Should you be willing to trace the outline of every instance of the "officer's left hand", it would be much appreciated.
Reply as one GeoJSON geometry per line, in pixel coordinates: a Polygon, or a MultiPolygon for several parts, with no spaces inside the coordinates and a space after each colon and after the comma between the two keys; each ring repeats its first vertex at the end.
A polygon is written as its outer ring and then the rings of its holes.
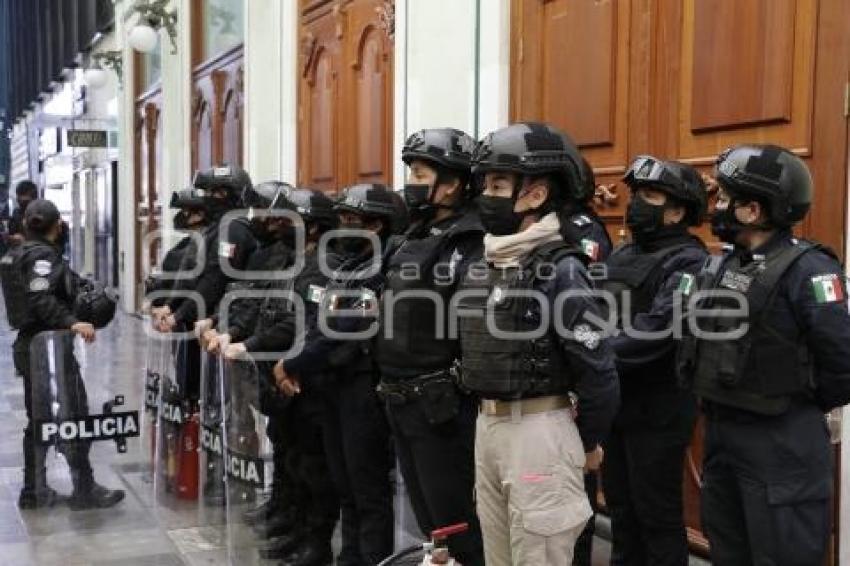
{"type": "Polygon", "coordinates": [[[207,343],[207,351],[210,353],[224,353],[225,350],[230,343],[230,334],[219,334],[214,331],[207,331],[211,334],[204,336],[208,336],[207,343]]]}
{"type": "Polygon", "coordinates": [[[228,360],[232,360],[237,359],[244,356],[247,352],[245,345],[241,342],[233,344],[228,344],[224,349],[224,355],[228,360]]]}
{"type": "Polygon", "coordinates": [[[585,472],[593,472],[600,469],[604,456],[604,451],[601,446],[597,445],[593,451],[586,454],[586,463],[584,469],[585,472]]]}

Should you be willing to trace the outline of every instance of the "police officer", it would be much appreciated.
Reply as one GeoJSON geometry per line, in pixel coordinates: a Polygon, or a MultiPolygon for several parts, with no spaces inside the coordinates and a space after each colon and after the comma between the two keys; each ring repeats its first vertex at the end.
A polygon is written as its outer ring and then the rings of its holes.
{"type": "Polygon", "coordinates": [[[688,564],[688,549],[683,517],[682,487],[684,456],[696,419],[696,403],[691,393],[680,390],[676,377],[674,336],[672,326],[677,310],[674,305],[702,267],[707,255],[703,242],[689,233],[689,227],[700,225],[706,209],[706,189],[698,172],[692,166],[643,155],[635,159],[623,180],[632,191],[625,221],[632,234],[632,241],[617,248],[606,262],[606,279],[601,282],[602,288],[610,293],[617,306],[617,333],[611,340],[617,359],[617,370],[620,378],[621,408],[604,448],[606,457],[602,468],[606,502],[612,521],[612,564],[682,566],[688,564]]]}
{"type": "Polygon", "coordinates": [[[205,255],[200,275],[192,281],[192,289],[200,295],[200,305],[194,300],[184,300],[175,311],[167,309],[160,314],[156,323],[162,331],[169,332],[178,327],[192,329],[198,318],[200,308],[208,315],[214,313],[226,290],[227,283],[234,279],[222,269],[222,262],[229,262],[230,267],[235,270],[244,269],[246,263],[257,244],[246,218],[238,218],[226,223],[227,234],[221,231],[226,226],[221,221],[224,214],[238,207],[243,191],[251,185],[250,177],[243,169],[233,166],[220,166],[196,173],[192,186],[201,193],[209,218],[209,224],[201,232],[205,243],[205,255]]]}
{"type": "Polygon", "coordinates": [[[275,367],[275,378],[284,393],[292,395],[300,391],[300,381],[308,382],[317,375],[330,374],[329,385],[323,388],[325,407],[322,426],[328,463],[340,497],[342,548],[336,563],[342,566],[363,566],[377,564],[393,552],[393,517],[390,472],[389,429],[375,390],[378,380],[369,330],[376,325],[378,300],[385,283],[381,270],[383,249],[390,236],[406,229],[406,212],[400,196],[382,185],[362,184],[346,188],[336,206],[339,219],[339,228],[355,232],[339,236],[340,264],[329,281],[322,303],[320,321],[326,321],[325,328],[308,335],[304,349],[299,355],[281,361],[275,367]],[[363,333],[358,341],[350,339],[354,333],[363,333]],[[338,311],[346,316],[333,316],[338,311]]]}
{"type": "MultiPolygon", "coordinates": [[[[45,461],[48,446],[38,445],[34,437],[33,414],[45,411],[33,405],[46,400],[33,399],[33,379],[45,379],[46,375],[32,375],[29,346],[37,333],[53,330],[69,330],[89,343],[95,340],[95,325],[81,320],[73,310],[81,284],[79,276],[71,270],[57,246],[62,229],[59,211],[53,203],[45,200],[34,200],[28,206],[23,218],[27,239],[18,249],[13,263],[3,265],[3,280],[12,282],[4,290],[9,324],[19,332],[13,348],[15,369],[24,377],[25,404],[28,421],[24,434],[24,483],[19,498],[19,508],[26,509],[52,506],[61,499],[47,484],[45,461]]],[[[60,443],[57,448],[65,457],[70,468],[74,490],[68,502],[72,509],[106,508],[118,504],[124,497],[123,490],[112,490],[95,483],[89,457],[90,442],[78,441],[71,443],[60,443]]],[[[88,416],[88,409],[84,395],[70,395],[71,406],[66,408],[71,416],[88,416]]],[[[77,366],[65,368],[71,381],[67,387],[84,392],[85,388],[77,366]]],[[[73,359],[64,362],[72,365],[73,359]]]]}
{"type": "Polygon", "coordinates": [[[463,283],[460,317],[463,385],[482,397],[476,432],[476,482],[477,508],[484,539],[485,560],[488,565],[570,565],[574,545],[592,512],[582,483],[585,470],[597,469],[602,458],[601,446],[618,406],[618,385],[612,350],[599,329],[588,320],[599,313],[581,249],[564,243],[558,213],[576,194],[581,182],[580,157],[574,143],[563,133],[544,123],[517,123],[491,133],[479,144],[473,159],[473,174],[481,178],[484,193],[478,198],[480,216],[487,233],[484,239],[485,269],[470,269],[463,283]],[[573,407],[571,392],[578,395],[578,407],[573,407]]]}
{"type": "MultiPolygon", "coordinates": [[[[180,276],[181,269],[188,269],[190,273],[196,265],[198,247],[197,237],[184,237],[166,253],[157,271],[149,276],[145,283],[146,301],[153,316],[160,318],[165,314],[161,307],[168,306],[168,311],[174,311],[185,298],[178,293],[169,294],[163,292],[172,291],[185,291],[190,289],[185,278],[180,276]]],[[[188,234],[200,232],[209,222],[204,203],[198,191],[191,187],[172,193],[170,208],[178,210],[173,219],[174,230],[188,234]]]]}
{"type": "Polygon", "coordinates": [[[762,564],[811,565],[824,563],[829,538],[833,473],[832,453],[823,413],[850,402],[850,318],[842,269],[831,251],[818,244],[793,238],[792,229],[809,211],[813,190],[811,175],[803,161],[785,148],[748,144],[729,148],[717,160],[716,175],[720,193],[712,217],[712,232],[732,247],[727,253],[709,261],[697,280],[700,289],[718,291],[707,297],[694,297],[697,306],[704,309],[727,309],[726,314],[705,319],[692,312],[687,325],[694,330],[682,343],[680,354],[682,375],[699,397],[706,419],[702,495],[702,521],[711,546],[712,560],[718,564],[762,564]]]}
{"type": "MultiPolygon", "coordinates": [[[[604,222],[595,211],[592,204],[596,189],[596,181],[592,166],[586,159],[582,158],[581,166],[582,174],[582,189],[575,199],[567,203],[561,214],[562,235],[566,242],[580,247],[591,263],[604,263],[612,250],[612,243],[604,222]]],[[[585,488],[593,513],[575,545],[573,566],[590,566],[592,562],[592,547],[595,530],[595,518],[598,507],[598,472],[594,471],[584,475],[585,488]]]]}
{"type": "MultiPolygon", "coordinates": [[[[302,383],[301,393],[290,400],[275,388],[270,364],[261,363],[260,370],[273,386],[263,392],[263,411],[269,415],[268,432],[274,448],[274,475],[272,496],[268,503],[252,511],[247,519],[256,524],[268,523],[267,533],[277,536],[259,551],[265,559],[282,559],[283,563],[294,566],[321,566],[332,561],[331,540],[339,514],[339,503],[325,457],[321,420],[322,398],[314,379],[302,383]]],[[[282,297],[269,297],[263,300],[253,332],[244,342],[231,344],[224,352],[229,358],[247,351],[269,354],[289,351],[301,336],[296,335],[299,321],[305,323],[302,332],[316,328],[319,304],[327,284],[327,275],[319,268],[318,241],[325,232],[337,225],[333,201],[321,192],[301,189],[294,189],[261,199],[269,205],[281,207],[299,215],[303,222],[293,227],[303,231],[305,240],[303,251],[304,264],[293,279],[278,279],[270,282],[268,288],[278,291],[290,291],[302,301],[304,313],[293,308],[292,300],[282,297]],[[303,315],[304,321],[295,320],[303,315]]],[[[330,266],[335,266],[334,254],[324,256],[330,266]]]]}
{"type": "Polygon", "coordinates": [[[31,181],[25,180],[18,183],[15,190],[17,203],[17,207],[13,212],[8,225],[8,242],[10,246],[19,245],[25,240],[25,233],[23,224],[23,220],[26,209],[30,203],[38,198],[38,190],[36,185],[31,181]]]}
{"type": "Polygon", "coordinates": [[[474,211],[468,210],[472,191],[468,185],[470,161],[476,142],[464,132],[448,128],[422,130],[409,137],[402,151],[402,159],[410,169],[404,195],[414,224],[396,245],[385,266],[387,280],[382,327],[377,340],[377,358],[382,378],[379,390],[385,402],[402,474],[418,524],[424,534],[437,528],[463,522],[469,523],[470,530],[450,538],[449,545],[452,556],[466,566],[483,565],[483,549],[472,497],[474,482],[474,434],[477,400],[459,389],[452,367],[459,358],[459,343],[446,337],[451,298],[468,265],[481,259],[483,229],[474,211]],[[437,294],[439,300],[423,297],[422,292],[437,294]]]}

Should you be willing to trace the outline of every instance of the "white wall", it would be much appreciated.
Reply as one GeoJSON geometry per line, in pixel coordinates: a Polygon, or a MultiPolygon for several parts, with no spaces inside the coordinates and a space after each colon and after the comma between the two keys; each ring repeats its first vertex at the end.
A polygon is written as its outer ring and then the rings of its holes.
{"type": "Polygon", "coordinates": [[[134,68],[132,52],[125,40],[124,14],[131,2],[124,0],[115,4],[115,32],[117,45],[123,52],[123,68],[124,86],[119,95],[118,114],[119,131],[118,232],[119,260],[119,285],[122,309],[131,313],[135,307],[135,237],[134,233],[135,219],[134,173],[133,169],[134,127],[134,104],[133,89],[129,83],[134,75],[134,68]]]}
{"type": "MultiPolygon", "coordinates": [[[[478,138],[489,132],[508,123],[510,29],[509,24],[509,0],[405,0],[396,3],[395,76],[395,155],[399,156],[406,137],[417,130],[430,127],[456,127],[478,138]]],[[[396,189],[404,185],[404,167],[399,158],[395,164],[394,176],[396,189]]]]}
{"type": "Polygon", "coordinates": [[[245,166],[254,181],[281,180],[292,183],[296,181],[297,71],[297,51],[298,23],[296,2],[275,0],[246,0],[245,37],[245,166]]]}

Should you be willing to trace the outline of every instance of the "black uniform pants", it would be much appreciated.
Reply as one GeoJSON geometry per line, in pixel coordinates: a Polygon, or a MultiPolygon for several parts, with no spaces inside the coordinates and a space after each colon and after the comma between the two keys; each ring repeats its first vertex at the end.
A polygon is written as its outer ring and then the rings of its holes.
{"type": "Polygon", "coordinates": [[[824,563],[831,523],[830,504],[833,477],[832,454],[824,416],[816,406],[793,409],[779,417],[761,417],[750,415],[726,415],[722,417],[707,413],[702,498],[702,522],[710,543],[713,563],[725,566],[751,565],[760,566],[818,566],[824,563]]]}
{"type": "MultiPolygon", "coordinates": [[[[86,390],[77,362],[73,355],[73,342],[70,336],[59,338],[68,341],[58,348],[64,355],[61,360],[54,360],[56,365],[51,373],[47,359],[39,359],[35,365],[31,365],[30,346],[33,336],[20,333],[13,346],[13,359],[16,370],[23,376],[25,407],[28,420],[23,439],[24,469],[24,489],[31,489],[44,487],[36,484],[44,481],[45,459],[48,446],[37,443],[35,425],[37,421],[63,420],[86,416],[89,414],[86,390]],[[53,417],[51,405],[54,400],[59,402],[60,414],[53,417]],[[52,372],[55,377],[55,389],[51,389],[50,376],[52,372]]],[[[72,472],[75,489],[84,488],[94,480],[89,460],[90,442],[76,441],[56,444],[56,450],[64,455],[72,472]]]]}
{"type": "Polygon", "coordinates": [[[389,446],[389,430],[385,416],[376,393],[373,375],[364,370],[337,375],[335,381],[323,390],[324,403],[322,428],[328,465],[340,499],[342,547],[337,566],[374,566],[393,552],[394,520],[390,480],[391,460],[389,446]]]}
{"type": "Polygon", "coordinates": [[[291,445],[286,452],[285,462],[286,476],[294,482],[299,523],[305,526],[309,536],[315,537],[321,541],[329,543],[340,514],[339,500],[330,473],[323,443],[323,431],[321,423],[322,399],[314,392],[306,390],[293,399],[285,426],[289,430],[288,434],[291,445]]]}
{"type": "Polygon", "coordinates": [[[605,452],[602,473],[606,502],[612,521],[612,549],[611,564],[615,566],[687,566],[689,557],[686,532],[684,525],[682,489],[685,453],[696,418],[693,400],[688,396],[676,394],[660,394],[639,399],[623,398],[621,411],[604,446],[605,452]]]}
{"type": "Polygon", "coordinates": [[[421,530],[427,537],[434,529],[464,522],[469,523],[469,531],[452,537],[448,541],[451,555],[465,566],[484,566],[482,539],[473,498],[475,478],[474,449],[475,425],[478,412],[477,400],[469,396],[462,396],[459,414],[451,421],[436,425],[429,424],[423,407],[416,401],[400,404],[387,403],[387,412],[394,437],[397,456],[413,510],[421,530]]]}

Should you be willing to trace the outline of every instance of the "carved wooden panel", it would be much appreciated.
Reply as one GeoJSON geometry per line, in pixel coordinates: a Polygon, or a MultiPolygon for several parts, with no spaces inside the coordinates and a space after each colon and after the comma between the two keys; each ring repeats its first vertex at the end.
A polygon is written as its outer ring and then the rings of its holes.
{"type": "Polygon", "coordinates": [[[372,25],[370,17],[369,24],[355,32],[351,46],[356,48],[351,69],[353,82],[353,110],[350,114],[353,118],[353,132],[355,153],[349,156],[351,166],[349,173],[354,182],[388,182],[391,169],[391,132],[388,126],[391,121],[391,110],[392,60],[387,44],[385,32],[372,25]]]}
{"type": "Polygon", "coordinates": [[[192,139],[192,170],[195,171],[213,166],[213,114],[211,102],[211,93],[205,92],[204,85],[199,85],[193,98],[192,109],[192,123],[191,127],[192,139]]]}
{"type": "Polygon", "coordinates": [[[136,101],[135,110],[134,139],[135,143],[134,158],[135,185],[134,190],[135,210],[134,227],[136,246],[134,257],[136,284],[140,286],[146,275],[143,271],[143,254],[147,252],[149,265],[155,265],[159,251],[159,245],[156,241],[151,248],[144,250],[143,245],[146,235],[158,229],[161,224],[162,207],[159,178],[161,172],[163,136],[161,125],[161,114],[162,96],[160,90],[154,90],[136,101]]]}
{"type": "Polygon", "coordinates": [[[617,2],[590,0],[514,0],[513,8],[511,116],[516,120],[537,120],[550,122],[568,132],[582,149],[587,150],[598,167],[615,167],[622,171],[627,159],[627,134],[629,83],[630,2],[617,2]]]}
{"type": "Polygon", "coordinates": [[[242,78],[243,70],[240,66],[235,73],[228,76],[228,82],[224,96],[222,111],[222,162],[232,164],[243,164],[243,83],[242,78]]]}
{"type": "Polygon", "coordinates": [[[750,124],[779,123],[788,121],[791,117],[795,27],[797,0],[696,0],[694,6],[693,34],[695,46],[700,46],[693,51],[693,93],[691,130],[696,131],[750,124]]]}
{"type": "Polygon", "coordinates": [[[240,46],[196,68],[193,77],[194,96],[192,107],[192,140],[193,144],[192,159],[193,170],[201,169],[224,163],[242,166],[244,139],[243,126],[244,74],[243,50],[240,46]]]}
{"type": "Polygon", "coordinates": [[[301,1],[300,41],[299,130],[299,182],[322,190],[335,191],[344,186],[359,182],[390,182],[392,166],[392,15],[393,3],[386,0],[337,0],[301,1]]]}

